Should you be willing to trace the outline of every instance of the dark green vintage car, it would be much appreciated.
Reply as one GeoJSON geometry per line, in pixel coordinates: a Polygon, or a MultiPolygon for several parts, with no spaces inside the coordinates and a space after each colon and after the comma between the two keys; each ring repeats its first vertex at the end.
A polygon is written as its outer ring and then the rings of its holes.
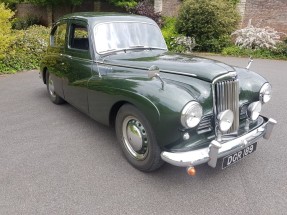
{"type": "Polygon", "coordinates": [[[256,150],[257,142],[260,138],[269,138],[276,121],[260,115],[261,106],[271,99],[271,85],[262,77],[248,69],[233,67],[217,61],[188,55],[170,53],[162,36],[160,29],[154,21],[146,17],[126,14],[102,13],[76,13],[65,16],[57,21],[51,32],[50,43],[47,53],[41,64],[41,76],[47,87],[50,98],[56,105],[66,101],[98,122],[115,127],[118,140],[127,159],[133,166],[142,171],[151,171],[157,169],[165,162],[182,167],[187,167],[189,174],[194,175],[196,165],[206,163],[214,168],[220,160],[223,169],[236,162],[256,150]]]}

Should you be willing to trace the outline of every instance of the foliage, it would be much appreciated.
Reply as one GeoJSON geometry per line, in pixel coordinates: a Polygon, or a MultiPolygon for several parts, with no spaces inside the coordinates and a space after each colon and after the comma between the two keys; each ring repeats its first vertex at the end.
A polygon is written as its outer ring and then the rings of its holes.
{"type": "Polygon", "coordinates": [[[192,52],[192,50],[196,45],[195,39],[193,38],[181,35],[179,36],[174,38],[172,42],[171,41],[171,46],[172,46],[174,51],[182,53],[185,53],[192,52]]]}
{"type": "Polygon", "coordinates": [[[154,20],[160,27],[162,26],[162,22],[160,13],[158,13],[154,12],[154,8],[150,0],[142,0],[144,1],[140,1],[135,7],[130,9],[129,12],[140,15],[146,16],[154,20]]]}
{"type": "Polygon", "coordinates": [[[12,42],[14,38],[11,31],[11,23],[10,21],[13,16],[14,16],[14,12],[7,8],[4,3],[1,3],[0,6],[0,27],[1,25],[0,32],[0,59],[2,59],[4,57],[7,50],[9,46],[12,42]]]}
{"type": "Polygon", "coordinates": [[[231,40],[230,35],[236,28],[240,17],[238,12],[235,7],[230,1],[226,0],[185,0],[180,9],[178,19],[176,25],[178,32],[187,36],[194,37],[198,44],[196,49],[202,51],[214,51],[218,52],[221,51],[223,47],[229,44],[231,40]],[[223,42],[224,46],[221,46],[223,42]]]}
{"type": "Polygon", "coordinates": [[[241,1],[239,0],[227,0],[230,2],[234,5],[235,5],[241,1]]]}
{"type": "Polygon", "coordinates": [[[251,56],[255,58],[259,58],[278,59],[283,59],[287,60],[287,44],[282,42],[281,42],[276,45],[276,49],[271,49],[273,50],[267,49],[257,49],[241,48],[237,46],[232,46],[224,48],[222,52],[223,55],[229,55],[239,57],[247,57],[251,56]]]}
{"type": "Polygon", "coordinates": [[[0,2],[4,2],[9,4],[24,3],[30,3],[40,5],[61,5],[65,4],[72,5],[79,5],[84,1],[82,0],[0,0],[0,2]]]}
{"type": "Polygon", "coordinates": [[[125,9],[129,10],[135,7],[136,7],[136,6],[138,2],[138,0],[130,0],[132,1],[126,0],[108,0],[108,2],[118,7],[127,8],[125,9]]]}
{"type": "Polygon", "coordinates": [[[163,17],[163,25],[161,30],[164,38],[166,42],[167,46],[169,50],[173,50],[174,47],[171,45],[174,38],[175,38],[179,35],[178,34],[175,27],[176,19],[175,17],[163,17]]]}
{"type": "Polygon", "coordinates": [[[12,23],[12,28],[18,30],[24,30],[31,26],[35,25],[39,25],[40,23],[40,21],[38,17],[30,16],[28,16],[24,18],[15,18],[12,23]]]}
{"type": "Polygon", "coordinates": [[[237,30],[231,34],[236,36],[236,39],[235,44],[241,47],[241,48],[262,49],[275,49],[278,42],[280,42],[280,34],[283,35],[285,34],[278,32],[272,28],[268,27],[261,28],[252,26],[250,22],[249,25],[245,28],[237,30]]]}
{"type": "Polygon", "coordinates": [[[32,26],[25,30],[15,30],[14,33],[16,36],[16,38],[7,51],[5,58],[0,61],[0,73],[11,73],[27,69],[33,69],[39,67],[39,63],[42,57],[46,50],[48,44],[49,34],[50,30],[48,28],[41,26],[32,26]]]}

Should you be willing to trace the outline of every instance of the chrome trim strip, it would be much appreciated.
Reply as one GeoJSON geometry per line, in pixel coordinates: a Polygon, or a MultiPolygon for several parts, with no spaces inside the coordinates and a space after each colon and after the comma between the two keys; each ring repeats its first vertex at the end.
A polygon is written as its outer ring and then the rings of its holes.
{"type": "MultiPolygon", "coordinates": [[[[133,66],[121,64],[109,63],[104,62],[100,61],[95,61],[95,63],[100,64],[112,66],[115,66],[129,68],[134,69],[147,70],[150,68],[146,67],[133,66]]],[[[161,73],[165,73],[174,74],[183,75],[191,77],[197,77],[197,75],[195,74],[189,73],[179,72],[168,70],[160,70],[161,73]]],[[[200,78],[199,76],[198,78],[200,78]]]]}
{"type": "Polygon", "coordinates": [[[274,119],[270,118],[271,119],[264,118],[264,122],[262,125],[248,133],[239,137],[224,143],[220,143],[214,140],[210,143],[209,147],[201,149],[185,152],[171,152],[163,151],[161,154],[161,158],[168,163],[176,166],[183,167],[187,167],[199,165],[204,163],[208,163],[212,167],[216,167],[217,159],[236,152],[252,144],[256,141],[263,136],[266,140],[269,138],[272,132],[273,127],[277,123],[274,119]]]}

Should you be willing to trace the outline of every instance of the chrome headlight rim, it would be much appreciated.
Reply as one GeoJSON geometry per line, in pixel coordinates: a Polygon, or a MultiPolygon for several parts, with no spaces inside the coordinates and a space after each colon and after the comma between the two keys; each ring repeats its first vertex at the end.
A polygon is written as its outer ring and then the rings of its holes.
{"type": "Polygon", "coordinates": [[[202,107],[198,102],[194,101],[189,101],[184,107],[181,113],[181,123],[183,127],[187,128],[187,129],[196,127],[200,122],[203,115],[203,111],[202,107]]]}
{"type": "Polygon", "coordinates": [[[270,101],[272,93],[272,87],[270,83],[269,82],[265,82],[267,83],[264,83],[260,89],[259,96],[259,100],[260,100],[262,104],[264,104],[270,101]]]}

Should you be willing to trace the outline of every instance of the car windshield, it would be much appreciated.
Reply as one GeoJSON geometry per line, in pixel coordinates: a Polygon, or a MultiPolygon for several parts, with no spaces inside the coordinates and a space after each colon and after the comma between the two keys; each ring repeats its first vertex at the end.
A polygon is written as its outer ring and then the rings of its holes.
{"type": "Polygon", "coordinates": [[[104,23],[97,25],[94,30],[96,47],[96,50],[99,54],[103,54],[122,50],[127,51],[125,50],[138,49],[161,49],[166,50],[167,48],[164,40],[160,31],[158,27],[152,24],[145,23],[131,22],[113,22],[111,23],[104,23]]]}

